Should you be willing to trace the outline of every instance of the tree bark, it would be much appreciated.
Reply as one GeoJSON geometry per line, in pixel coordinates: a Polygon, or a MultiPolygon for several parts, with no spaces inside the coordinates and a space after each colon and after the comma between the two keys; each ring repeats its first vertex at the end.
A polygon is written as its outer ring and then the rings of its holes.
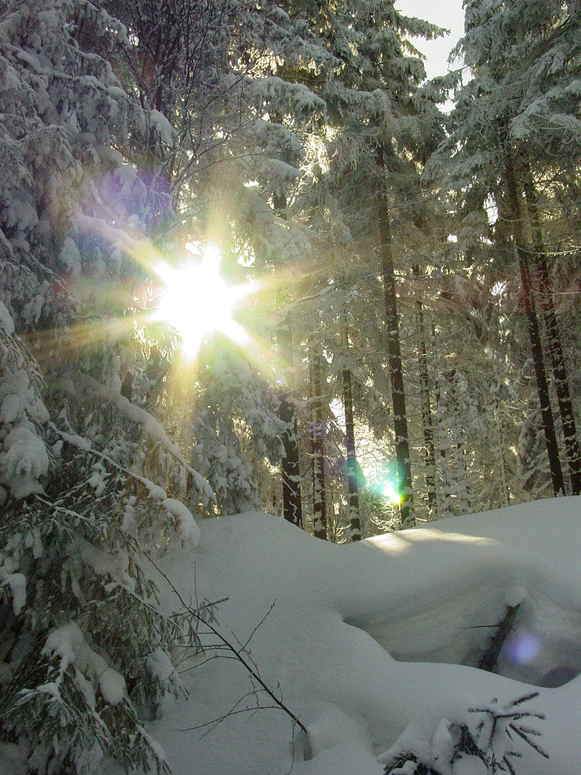
{"type": "Polygon", "coordinates": [[[345,414],[345,422],[346,432],[345,436],[346,448],[346,475],[348,495],[348,506],[351,541],[361,541],[361,526],[359,502],[359,486],[358,469],[355,446],[352,377],[350,369],[344,369],[342,373],[343,389],[343,399],[345,414]]]}
{"type": "Polygon", "coordinates": [[[566,457],[568,463],[572,494],[577,495],[581,492],[581,454],[577,438],[576,427],[569,387],[567,368],[562,346],[560,332],[554,304],[552,281],[548,270],[542,229],[538,209],[538,200],[530,174],[527,169],[524,186],[524,190],[531,223],[536,257],[536,271],[538,279],[540,302],[544,320],[547,340],[547,347],[551,361],[553,378],[561,418],[566,457]]]}
{"type": "Polygon", "coordinates": [[[396,456],[398,466],[401,526],[405,528],[414,526],[412,496],[412,482],[408,427],[399,330],[399,321],[395,275],[393,257],[390,214],[385,175],[386,164],[385,159],[386,153],[385,146],[381,145],[378,150],[378,164],[381,174],[378,201],[378,222],[380,243],[381,266],[384,289],[385,321],[389,367],[392,391],[396,456]]]}
{"type": "Polygon", "coordinates": [[[564,484],[546,375],[538,320],[533,300],[528,256],[525,244],[522,212],[511,153],[508,147],[505,151],[505,184],[512,216],[512,225],[515,248],[519,264],[523,301],[528,324],[528,331],[535,372],[538,396],[540,407],[554,495],[564,494],[564,484]]]}
{"type": "MultiPolygon", "coordinates": [[[[422,423],[424,439],[424,461],[426,468],[425,477],[429,517],[432,518],[437,509],[437,499],[435,479],[435,458],[434,429],[431,405],[430,386],[428,367],[423,304],[422,299],[418,297],[416,304],[419,338],[418,364],[419,370],[422,412],[422,423]]],[[[414,265],[413,270],[414,276],[421,279],[422,275],[418,265],[414,265]]]]}
{"type": "Polygon", "coordinates": [[[326,540],[328,539],[327,522],[326,486],[325,479],[325,420],[322,397],[322,368],[321,357],[319,353],[311,353],[311,388],[312,410],[311,437],[313,488],[313,532],[316,537],[326,540]]]}
{"type": "MultiPolygon", "coordinates": [[[[300,464],[300,456],[298,438],[298,425],[295,405],[291,399],[290,389],[281,393],[279,409],[279,417],[287,426],[281,435],[281,441],[283,448],[281,468],[283,507],[283,515],[285,519],[299,527],[303,528],[300,464]]],[[[292,324],[288,317],[279,330],[279,341],[281,352],[291,366],[293,359],[292,324]]]]}
{"type": "Polygon", "coordinates": [[[279,417],[288,426],[281,436],[281,440],[283,447],[283,455],[281,463],[283,507],[283,515],[286,520],[299,527],[303,528],[299,449],[298,442],[298,432],[296,410],[288,395],[284,393],[281,397],[279,409],[279,417]]]}

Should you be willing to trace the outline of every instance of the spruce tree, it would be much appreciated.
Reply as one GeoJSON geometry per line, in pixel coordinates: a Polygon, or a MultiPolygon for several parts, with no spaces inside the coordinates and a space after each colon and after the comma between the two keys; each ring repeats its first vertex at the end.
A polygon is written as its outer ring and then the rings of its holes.
{"type": "MultiPolygon", "coordinates": [[[[515,250],[521,279],[521,291],[536,379],[537,392],[553,492],[563,492],[563,475],[545,360],[546,351],[556,350],[554,319],[545,316],[552,343],[545,343],[536,307],[534,280],[537,274],[534,243],[529,237],[523,193],[526,183],[526,166],[532,162],[539,169],[553,165],[569,167],[560,141],[569,142],[575,122],[574,117],[552,112],[558,105],[570,112],[572,40],[571,22],[563,3],[524,0],[514,4],[466,2],[466,34],[459,46],[474,77],[459,90],[451,120],[451,134],[431,163],[436,166],[439,159],[455,185],[475,201],[484,201],[487,195],[494,199],[500,216],[493,230],[497,242],[510,227],[509,249],[515,250]],[[553,116],[543,125],[533,117],[537,110],[553,116]],[[541,150],[551,146],[552,160],[541,150]],[[556,122],[564,131],[556,132],[556,122]]],[[[575,460],[569,406],[566,401],[559,401],[562,424],[567,430],[566,455],[575,460]]],[[[557,370],[555,385],[564,397],[562,370],[557,370]]],[[[550,304],[550,294],[544,293],[545,304],[550,304]]]]}
{"type": "Polygon", "coordinates": [[[171,213],[171,199],[158,193],[150,198],[149,179],[131,160],[143,143],[164,141],[167,122],[145,110],[115,75],[130,44],[124,25],[99,7],[83,0],[12,1],[0,10],[1,150],[6,174],[2,181],[1,245],[0,360],[0,494],[2,502],[0,541],[2,691],[0,701],[0,738],[21,743],[30,773],[98,771],[104,757],[111,757],[124,767],[168,771],[160,750],[141,723],[156,714],[163,695],[181,690],[168,654],[180,631],[180,624],[157,611],[154,585],[145,569],[144,549],[167,547],[176,541],[196,544],[199,531],[191,512],[178,498],[186,498],[191,508],[212,498],[206,480],[189,466],[156,417],[146,409],[147,367],[133,333],[132,298],[145,278],[129,250],[135,239],[171,213]],[[164,469],[143,457],[149,443],[167,456],[164,469]],[[164,487],[144,473],[147,466],[164,487]],[[134,377],[129,401],[129,373],[134,377]]]}

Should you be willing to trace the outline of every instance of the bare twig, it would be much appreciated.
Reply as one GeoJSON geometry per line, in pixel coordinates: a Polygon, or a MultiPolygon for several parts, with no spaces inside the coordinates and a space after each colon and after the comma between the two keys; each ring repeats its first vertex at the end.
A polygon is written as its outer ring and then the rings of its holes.
{"type": "Polygon", "coordinates": [[[180,731],[194,731],[216,724],[220,723],[230,716],[246,713],[255,712],[259,710],[264,710],[271,709],[280,711],[281,707],[278,705],[262,705],[258,706],[254,706],[235,710],[231,710],[209,721],[186,728],[181,728],[180,731]]]}
{"type": "Polygon", "coordinates": [[[144,555],[156,570],[164,579],[176,596],[184,608],[194,618],[209,629],[226,647],[232,654],[243,666],[251,676],[274,702],[279,709],[288,715],[299,728],[308,736],[308,731],[304,724],[288,706],[277,697],[261,677],[257,671],[234,645],[214,626],[189,605],[172,581],[147,552],[143,551],[144,555]]]}
{"type": "Polygon", "coordinates": [[[251,631],[247,639],[243,644],[241,650],[245,651],[256,633],[270,614],[274,608],[276,604],[276,599],[270,605],[268,609],[251,631]]]}

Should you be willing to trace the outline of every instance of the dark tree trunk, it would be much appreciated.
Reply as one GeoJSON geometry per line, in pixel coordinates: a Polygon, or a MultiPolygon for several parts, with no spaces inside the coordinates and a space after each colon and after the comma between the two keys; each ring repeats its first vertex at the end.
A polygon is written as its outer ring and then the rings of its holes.
{"type": "Polygon", "coordinates": [[[297,420],[295,407],[287,395],[282,394],[279,409],[279,417],[288,426],[281,436],[281,440],[283,447],[283,456],[281,466],[283,506],[283,515],[285,519],[299,527],[303,527],[299,453],[297,420]]]}
{"type": "MultiPolygon", "coordinates": [[[[437,485],[436,493],[440,501],[437,505],[437,514],[447,513],[449,509],[450,491],[448,451],[449,445],[447,426],[443,424],[442,419],[444,404],[442,397],[441,371],[437,370],[434,389],[435,408],[434,431],[435,449],[437,449],[437,457],[435,470],[437,485]]],[[[433,323],[431,329],[431,345],[437,365],[441,363],[437,350],[438,332],[433,323]]]]}
{"type": "Polygon", "coordinates": [[[495,403],[494,416],[498,442],[497,444],[498,454],[500,461],[500,467],[502,479],[502,487],[504,494],[504,501],[503,505],[510,506],[511,494],[506,473],[507,471],[505,446],[502,420],[500,412],[500,401],[497,399],[495,403]]]}
{"type": "Polygon", "coordinates": [[[385,322],[388,356],[392,393],[396,455],[398,467],[401,527],[407,528],[414,525],[412,498],[412,485],[410,451],[399,330],[399,321],[395,275],[393,258],[390,213],[386,185],[385,164],[385,146],[378,148],[378,163],[381,173],[378,200],[378,220],[382,276],[384,288],[385,322]]]}
{"type": "Polygon", "coordinates": [[[325,413],[323,408],[322,389],[322,369],[321,356],[317,353],[311,353],[311,393],[312,407],[311,440],[313,485],[313,530],[316,537],[326,540],[327,536],[326,485],[325,480],[325,413]]]}
{"type": "MultiPolygon", "coordinates": [[[[303,527],[300,462],[296,408],[288,392],[282,392],[279,408],[279,417],[287,426],[281,437],[283,452],[281,463],[282,492],[283,502],[283,515],[285,519],[299,527],[303,527]]],[[[292,368],[293,355],[292,325],[288,318],[279,330],[279,344],[282,353],[292,368]]]]}
{"type": "Polygon", "coordinates": [[[528,324],[528,331],[535,372],[538,396],[549,463],[553,491],[556,496],[564,493],[564,485],[546,375],[539,326],[532,293],[530,271],[527,252],[525,245],[522,214],[512,158],[508,148],[505,154],[505,181],[509,204],[512,212],[512,224],[515,248],[519,263],[523,301],[528,324]]]}
{"type": "Polygon", "coordinates": [[[448,507],[453,506],[454,513],[470,513],[470,488],[466,458],[465,437],[461,425],[462,413],[457,386],[458,382],[458,375],[456,369],[450,369],[442,373],[446,382],[445,393],[446,416],[447,443],[445,453],[445,481],[446,495],[448,507]]]}
{"type": "Polygon", "coordinates": [[[358,468],[355,447],[353,402],[352,379],[351,371],[345,368],[342,373],[343,383],[343,400],[345,412],[346,439],[346,475],[348,495],[348,504],[350,527],[350,537],[352,541],[361,541],[361,527],[359,501],[359,485],[358,468]]]}
{"type": "MultiPolygon", "coordinates": [[[[431,519],[437,510],[437,498],[435,480],[435,460],[434,429],[431,405],[430,386],[428,367],[423,304],[419,297],[416,303],[419,338],[418,364],[419,370],[422,413],[422,422],[424,441],[424,461],[426,468],[425,478],[429,515],[431,519]]],[[[416,278],[422,278],[419,265],[414,265],[413,272],[416,278]]]]}
{"type": "Polygon", "coordinates": [[[574,414],[571,400],[566,363],[562,347],[560,332],[554,304],[552,281],[548,270],[542,230],[538,209],[538,201],[533,183],[527,170],[524,189],[531,222],[536,258],[536,270],[541,307],[545,324],[547,347],[551,361],[553,378],[562,425],[564,442],[570,477],[572,494],[577,495],[581,492],[581,454],[577,438],[574,414]]]}

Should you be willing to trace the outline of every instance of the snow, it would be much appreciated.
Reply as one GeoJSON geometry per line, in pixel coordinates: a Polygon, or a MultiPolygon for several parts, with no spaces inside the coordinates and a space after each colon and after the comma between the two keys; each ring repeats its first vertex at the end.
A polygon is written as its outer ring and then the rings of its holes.
{"type": "Polygon", "coordinates": [[[0,299],[0,328],[2,328],[6,334],[11,335],[15,332],[15,328],[14,322],[10,313],[8,309],[4,303],[0,299]]]}
{"type": "Polygon", "coordinates": [[[77,546],[77,550],[84,562],[94,570],[97,575],[110,576],[118,584],[130,590],[134,588],[134,581],[128,572],[128,567],[129,559],[126,552],[118,550],[114,553],[105,552],[101,550],[79,537],[76,542],[77,546]]]}
{"type": "Polygon", "coordinates": [[[151,481],[144,477],[139,477],[139,479],[147,489],[149,497],[153,500],[157,502],[163,502],[166,498],[166,493],[164,489],[160,486],[151,481]]]}
{"type": "Polygon", "coordinates": [[[161,683],[167,682],[170,677],[174,674],[174,667],[168,654],[162,648],[158,648],[147,657],[147,666],[150,673],[158,679],[161,683]]]}
{"type": "Polygon", "coordinates": [[[51,427],[58,432],[62,439],[71,445],[83,451],[87,451],[91,450],[92,445],[90,440],[77,434],[69,433],[63,431],[57,428],[51,422],[51,427]]]}
{"type": "Polygon", "coordinates": [[[7,423],[12,423],[20,416],[23,410],[23,396],[12,393],[5,396],[0,406],[0,422],[7,423]]]}
{"type": "Polygon", "coordinates": [[[159,110],[151,110],[149,114],[149,118],[152,127],[163,143],[169,146],[172,146],[174,142],[174,130],[166,117],[159,110]]]}
{"type": "MultiPolygon", "coordinates": [[[[471,722],[469,707],[500,707],[538,687],[539,696],[527,704],[547,717],[533,722],[542,734],[538,740],[550,755],[550,771],[571,775],[578,772],[578,731],[581,715],[581,657],[578,646],[581,623],[581,570],[579,566],[580,498],[552,499],[473,516],[451,519],[341,547],[317,540],[280,519],[253,513],[201,522],[200,547],[167,555],[161,565],[186,601],[226,599],[215,611],[221,633],[245,647],[264,680],[309,729],[308,741],[279,709],[256,710],[256,703],[271,706],[269,698],[252,693],[247,673],[236,661],[216,659],[202,665],[212,652],[193,657],[180,676],[191,692],[190,700],[166,706],[164,718],[147,728],[161,742],[176,775],[189,775],[193,760],[204,775],[281,775],[291,770],[300,775],[376,775],[383,772],[381,753],[411,741],[442,768],[456,724],[471,722]],[[502,654],[497,675],[470,666],[495,631],[486,626],[500,622],[508,604],[521,603],[513,634],[522,648],[521,662],[502,654]],[[548,672],[568,666],[564,684],[550,689],[542,683],[548,672]],[[207,728],[191,729],[221,716],[234,705],[239,712],[207,728]],[[527,636],[537,640],[538,654],[525,648],[527,636]]],[[[547,762],[523,742],[515,768],[522,775],[547,775],[547,762]]],[[[168,613],[183,610],[173,591],[160,578],[162,608],[168,613]]],[[[479,758],[465,756],[454,764],[453,774],[485,771],[479,758]]]]}
{"type": "MultiPolygon", "coordinates": [[[[262,679],[307,728],[308,737],[263,693],[240,663],[220,651],[169,655],[159,648],[146,658],[149,671],[164,683],[173,673],[170,655],[190,696],[182,701],[166,700],[162,719],[147,724],[144,732],[163,749],[175,775],[191,775],[192,765],[205,775],[284,775],[380,775],[398,753],[412,752],[447,775],[486,774],[482,760],[464,753],[449,766],[449,757],[462,725],[486,721],[477,739],[481,746],[490,738],[497,757],[502,755],[506,741],[501,720],[494,731],[489,718],[523,695],[539,694],[515,708],[545,714],[524,722],[542,734],[531,738],[550,754],[548,762],[523,742],[515,743],[523,758],[513,761],[518,775],[577,775],[579,756],[578,731],[581,718],[581,655],[578,646],[581,629],[581,569],[578,562],[581,498],[568,497],[541,501],[467,517],[458,517],[340,547],[313,538],[279,518],[253,512],[201,522],[199,546],[173,551],[158,562],[170,585],[154,567],[151,571],[160,588],[160,606],[165,614],[184,613],[183,604],[220,600],[212,624],[256,667],[262,679]],[[520,642],[522,661],[511,663],[510,653],[501,654],[497,675],[471,666],[509,606],[520,604],[512,635],[520,642]],[[562,680],[542,683],[548,670],[562,670],[562,680]],[[526,636],[536,640],[537,650],[526,648],[526,636]]],[[[96,685],[107,703],[121,702],[126,692],[124,678],[88,646],[77,623],[72,622],[50,633],[45,649],[82,672],[89,696],[96,685]]],[[[0,749],[0,769],[8,775],[19,775],[17,750],[4,745],[0,749]]],[[[101,770],[106,775],[120,775],[112,763],[101,770]]],[[[412,761],[394,771],[413,773],[412,761]]],[[[183,513],[171,500],[162,504],[183,513]]],[[[58,683],[44,688],[58,694],[58,683]]]]}
{"type": "Polygon", "coordinates": [[[510,607],[515,607],[523,603],[524,600],[526,599],[527,593],[525,588],[519,585],[515,585],[507,591],[505,601],[506,605],[510,607]]]}
{"type": "Polygon", "coordinates": [[[0,586],[5,586],[10,588],[12,599],[12,604],[14,615],[18,616],[26,605],[26,577],[21,573],[15,573],[9,574],[2,578],[0,570],[0,586]]]}
{"type": "MultiPolygon", "coordinates": [[[[72,380],[64,379],[60,381],[60,388],[65,392],[75,395],[81,382],[82,388],[104,401],[109,402],[114,405],[119,412],[133,422],[140,425],[149,438],[161,444],[184,468],[191,475],[193,483],[200,495],[208,501],[212,499],[213,493],[208,481],[184,461],[179,450],[168,436],[162,424],[152,415],[123,396],[84,374],[81,380],[77,379],[74,384],[72,380]]],[[[142,479],[143,483],[149,488],[151,485],[150,496],[155,499],[160,500],[165,499],[165,494],[161,487],[142,479]]],[[[74,434],[69,434],[69,440],[75,445],[80,446],[73,438],[74,434]]],[[[58,433],[64,438],[68,436],[54,426],[58,433]]]]}
{"type": "Polygon", "coordinates": [[[295,765],[292,771],[298,775],[382,775],[383,771],[373,754],[358,749],[350,743],[343,743],[321,753],[315,760],[295,765]]]}
{"type": "Polygon", "coordinates": [[[99,679],[99,689],[105,701],[111,705],[115,705],[121,702],[126,693],[126,687],[124,678],[117,672],[111,668],[107,668],[101,672],[99,679]]]}
{"type": "Polygon", "coordinates": [[[161,504],[166,510],[175,520],[177,524],[177,531],[181,539],[184,543],[188,543],[192,546],[198,546],[200,539],[200,530],[193,516],[189,510],[184,504],[177,500],[172,498],[166,498],[161,504]]]}
{"type": "MultiPolygon", "coordinates": [[[[115,705],[122,701],[126,693],[126,686],[124,678],[106,662],[104,658],[89,647],[79,626],[76,622],[71,622],[52,631],[48,637],[43,652],[47,656],[59,658],[60,662],[60,670],[61,676],[70,665],[74,665],[86,676],[87,672],[91,674],[98,684],[100,692],[105,702],[115,705]]],[[[58,684],[45,684],[44,689],[58,696],[60,692],[58,684]]],[[[89,691],[84,681],[82,687],[85,694],[89,691]]]]}
{"type": "Polygon", "coordinates": [[[43,492],[43,487],[38,480],[47,474],[49,463],[48,453],[42,439],[37,436],[33,427],[26,421],[15,426],[8,434],[4,440],[4,453],[0,452],[0,481],[9,486],[15,498],[20,499],[32,494],[43,492]]]}
{"type": "Polygon", "coordinates": [[[309,724],[309,731],[308,752],[311,757],[317,757],[324,751],[329,750],[342,744],[344,740],[348,739],[360,749],[372,753],[372,745],[365,725],[361,719],[357,720],[348,715],[335,705],[330,705],[322,710],[321,714],[309,724]]]}

